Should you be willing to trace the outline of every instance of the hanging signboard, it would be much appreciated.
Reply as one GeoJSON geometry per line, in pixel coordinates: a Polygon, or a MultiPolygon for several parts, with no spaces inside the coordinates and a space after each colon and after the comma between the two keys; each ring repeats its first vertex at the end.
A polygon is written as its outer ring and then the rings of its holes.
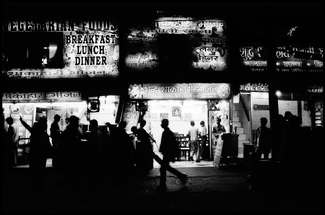
{"type": "Polygon", "coordinates": [[[227,48],[225,32],[226,30],[226,25],[225,21],[217,19],[197,19],[189,17],[162,17],[155,20],[153,25],[145,25],[141,24],[128,27],[127,36],[127,54],[125,59],[125,63],[128,68],[139,71],[147,69],[151,70],[163,64],[171,63],[173,65],[190,59],[191,68],[198,68],[206,70],[223,71],[226,69],[227,48]]]}
{"type": "Polygon", "coordinates": [[[132,102],[127,102],[126,105],[125,110],[123,115],[123,119],[127,124],[125,129],[129,131],[131,130],[132,126],[137,126],[139,118],[139,113],[136,109],[136,107],[134,103],[132,102]]]}
{"type": "Polygon", "coordinates": [[[3,23],[3,68],[2,72],[4,77],[13,78],[35,79],[70,78],[76,78],[111,77],[118,77],[119,46],[118,31],[116,24],[105,20],[44,20],[40,22],[35,20],[10,20],[3,23]]]}
{"type": "Polygon", "coordinates": [[[229,83],[215,83],[211,84],[207,83],[192,83],[186,84],[188,83],[178,84],[150,84],[145,83],[143,84],[138,84],[130,85],[128,90],[129,98],[132,99],[225,99],[229,98],[231,91],[229,83]]]}

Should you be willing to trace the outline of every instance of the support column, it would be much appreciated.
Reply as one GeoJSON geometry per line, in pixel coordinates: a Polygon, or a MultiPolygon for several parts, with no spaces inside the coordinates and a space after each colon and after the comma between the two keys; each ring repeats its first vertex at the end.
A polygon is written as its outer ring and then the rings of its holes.
{"type": "Polygon", "coordinates": [[[278,105],[278,97],[276,96],[276,92],[278,89],[277,82],[276,78],[277,80],[278,75],[276,69],[276,46],[274,43],[275,38],[274,37],[271,31],[272,31],[272,29],[270,25],[269,27],[268,38],[266,43],[267,61],[267,65],[269,80],[268,85],[269,83],[269,106],[270,120],[269,125],[271,129],[272,136],[272,140],[271,153],[272,161],[275,161],[275,157],[276,155],[273,150],[275,142],[279,141],[276,136],[275,128],[277,115],[279,114],[278,105]]]}

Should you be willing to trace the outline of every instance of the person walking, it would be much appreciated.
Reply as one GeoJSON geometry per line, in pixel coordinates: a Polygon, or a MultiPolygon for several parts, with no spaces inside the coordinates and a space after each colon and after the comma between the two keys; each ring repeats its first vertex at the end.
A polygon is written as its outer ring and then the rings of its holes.
{"type": "Polygon", "coordinates": [[[175,162],[176,156],[177,158],[178,148],[178,144],[175,137],[173,132],[172,132],[168,126],[169,126],[169,120],[167,119],[162,119],[161,124],[161,126],[164,130],[162,134],[161,141],[159,149],[163,156],[163,158],[160,164],[160,183],[157,189],[157,191],[166,191],[167,187],[166,184],[167,176],[166,171],[168,171],[175,175],[181,180],[182,184],[185,184],[188,178],[186,174],[182,173],[176,169],[171,167],[169,163],[171,162],[175,162]]]}
{"type": "Polygon", "coordinates": [[[199,139],[199,130],[196,126],[195,128],[195,123],[192,119],[190,122],[190,124],[191,126],[188,132],[187,136],[189,137],[190,145],[190,152],[191,150],[190,156],[190,160],[193,161],[194,161],[194,156],[196,161],[196,162],[200,162],[200,154],[199,139]]]}
{"type": "Polygon", "coordinates": [[[57,114],[54,116],[54,120],[51,125],[50,130],[50,134],[52,142],[52,165],[53,167],[57,167],[58,163],[57,156],[57,147],[59,140],[60,136],[62,132],[60,128],[59,124],[61,117],[61,116],[57,114]]]}

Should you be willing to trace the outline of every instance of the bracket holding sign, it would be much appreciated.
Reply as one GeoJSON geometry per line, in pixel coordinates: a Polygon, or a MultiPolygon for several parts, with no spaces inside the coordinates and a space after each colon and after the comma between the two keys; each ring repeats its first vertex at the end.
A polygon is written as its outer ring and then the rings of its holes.
{"type": "Polygon", "coordinates": [[[89,99],[87,103],[89,104],[87,104],[88,110],[88,112],[99,112],[100,110],[100,101],[97,97],[97,99],[89,99]]]}

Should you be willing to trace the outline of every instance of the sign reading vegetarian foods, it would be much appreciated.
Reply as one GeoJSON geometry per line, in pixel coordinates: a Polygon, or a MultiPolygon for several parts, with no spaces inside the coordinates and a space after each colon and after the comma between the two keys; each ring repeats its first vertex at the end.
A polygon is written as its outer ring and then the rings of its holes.
{"type": "Polygon", "coordinates": [[[11,78],[24,78],[28,79],[41,78],[62,78],[103,77],[118,77],[119,44],[117,24],[104,20],[84,20],[80,21],[72,20],[63,20],[59,21],[47,20],[40,22],[33,20],[28,20],[24,21],[18,20],[8,21],[3,23],[3,28],[4,34],[3,38],[4,42],[3,56],[4,62],[3,74],[11,78]],[[22,40],[26,41],[23,44],[22,40]]]}
{"type": "Polygon", "coordinates": [[[130,85],[128,90],[128,94],[131,99],[225,99],[229,97],[231,92],[230,85],[227,83],[212,83],[214,84],[206,83],[183,83],[179,84],[138,84],[130,85]]]}

